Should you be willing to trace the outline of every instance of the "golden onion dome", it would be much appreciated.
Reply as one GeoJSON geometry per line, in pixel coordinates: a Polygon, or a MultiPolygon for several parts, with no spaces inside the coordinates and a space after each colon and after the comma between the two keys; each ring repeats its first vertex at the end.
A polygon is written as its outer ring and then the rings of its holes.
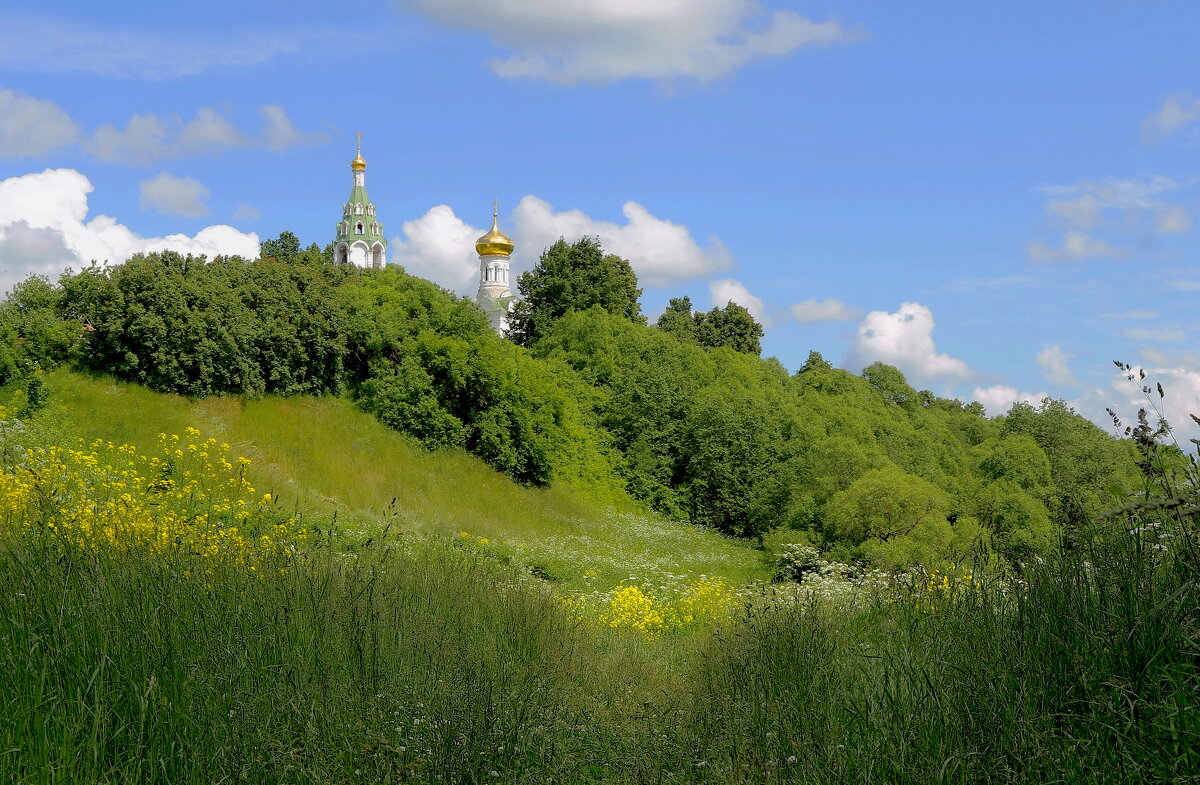
{"type": "Polygon", "coordinates": [[[361,155],[361,132],[357,133],[358,143],[358,147],[356,157],[352,160],[351,165],[352,170],[358,172],[365,171],[366,166],[366,162],[361,155]]]}
{"type": "Polygon", "coordinates": [[[501,232],[498,227],[498,213],[494,209],[493,218],[493,224],[490,230],[478,239],[475,246],[478,254],[482,256],[497,255],[510,256],[514,249],[514,244],[512,240],[501,232]]]}

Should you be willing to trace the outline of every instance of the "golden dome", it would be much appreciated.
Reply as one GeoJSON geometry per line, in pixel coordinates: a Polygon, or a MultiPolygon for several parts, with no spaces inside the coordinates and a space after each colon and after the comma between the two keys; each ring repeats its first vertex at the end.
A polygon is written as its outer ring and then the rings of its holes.
{"type": "Polygon", "coordinates": [[[366,162],[361,155],[361,132],[357,133],[358,143],[358,147],[356,156],[351,163],[351,169],[357,172],[365,171],[366,166],[366,162]]]}
{"type": "Polygon", "coordinates": [[[482,256],[494,255],[509,256],[514,249],[514,242],[499,230],[497,208],[494,208],[492,229],[478,239],[475,246],[478,254],[482,256]]]}

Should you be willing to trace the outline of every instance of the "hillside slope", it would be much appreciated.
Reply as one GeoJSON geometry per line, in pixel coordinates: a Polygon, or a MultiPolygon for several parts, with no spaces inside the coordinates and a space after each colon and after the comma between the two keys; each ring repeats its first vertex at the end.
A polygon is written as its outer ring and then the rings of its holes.
{"type": "Polygon", "coordinates": [[[635,509],[599,509],[567,490],[521,487],[465,451],[429,451],[413,439],[388,428],[344,399],[333,397],[218,397],[195,400],[153,392],[141,386],[59,370],[47,378],[53,392],[52,416],[65,435],[133,444],[143,450],[154,450],[160,433],[180,433],[189,426],[232,445],[235,453],[251,458],[250,479],[261,489],[273,492],[283,506],[301,511],[315,525],[324,526],[337,514],[337,529],[351,536],[366,537],[391,528],[457,536],[466,531],[476,544],[505,554],[574,589],[607,588],[633,575],[651,580],[660,575],[715,575],[737,584],[768,575],[763,553],[744,544],[683,523],[662,520],[635,509]]]}

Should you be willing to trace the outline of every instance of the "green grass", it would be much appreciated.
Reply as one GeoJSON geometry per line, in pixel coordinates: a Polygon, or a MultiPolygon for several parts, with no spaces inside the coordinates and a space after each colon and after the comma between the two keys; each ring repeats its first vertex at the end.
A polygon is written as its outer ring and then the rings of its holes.
{"type": "Polygon", "coordinates": [[[39,486],[32,521],[0,545],[0,781],[24,785],[226,783],[599,783],[604,785],[790,783],[1200,783],[1200,515],[1194,508],[1146,506],[1077,532],[1073,547],[1009,580],[991,579],[943,595],[896,588],[854,605],[785,593],[756,597],[725,624],[653,636],[592,626],[573,615],[552,584],[531,577],[521,561],[451,536],[463,516],[485,516],[494,536],[543,537],[566,569],[601,563],[610,571],[687,569],[757,556],[727,541],[641,516],[595,512],[578,496],[516,487],[465,455],[427,453],[336,400],[187,401],[75,375],[52,377],[60,408],[49,417],[60,429],[142,444],[191,424],[236,443],[258,461],[260,484],[280,483],[316,521],[336,510],[366,530],[388,524],[387,489],[404,486],[397,527],[438,534],[378,537],[370,544],[323,537],[273,568],[253,574],[229,566],[206,575],[188,553],[156,558],[64,547],[45,524],[59,514],[54,488],[39,486]],[[620,540],[618,522],[646,538],[694,538],[703,558],[620,540]],[[371,456],[369,467],[327,476],[358,449],[371,456]],[[486,516],[492,491],[515,509],[486,516]],[[460,471],[477,495],[434,473],[460,471]],[[605,559],[589,561],[588,547],[605,548],[605,559]],[[351,486],[364,479],[375,483],[371,493],[351,486]]]}
{"type": "Polygon", "coordinates": [[[708,632],[652,637],[580,625],[547,586],[478,551],[438,538],[372,544],[351,558],[323,545],[286,571],[197,573],[186,555],[171,558],[79,552],[37,535],[6,541],[0,556],[0,781],[24,784],[89,783],[538,783],[1189,783],[1200,778],[1200,672],[1198,668],[1195,570],[1153,567],[1129,547],[1069,554],[1028,574],[1028,590],[1014,595],[989,584],[930,605],[896,593],[857,609],[802,602],[762,602],[708,632]]]}
{"type": "Polygon", "coordinates": [[[250,475],[258,488],[276,493],[285,507],[295,507],[316,522],[327,521],[336,511],[339,531],[360,539],[379,534],[385,528],[458,536],[459,531],[489,540],[489,546],[573,589],[608,588],[633,575],[648,579],[665,573],[684,576],[717,575],[736,585],[770,576],[764,555],[750,546],[683,523],[661,520],[630,505],[625,509],[603,508],[566,489],[540,489],[518,486],[479,460],[461,451],[429,451],[415,441],[384,426],[343,398],[210,398],[194,401],[111,380],[59,370],[47,379],[53,391],[51,416],[65,433],[153,449],[159,433],[181,433],[188,425],[233,446],[235,453],[253,459],[250,475]]]}

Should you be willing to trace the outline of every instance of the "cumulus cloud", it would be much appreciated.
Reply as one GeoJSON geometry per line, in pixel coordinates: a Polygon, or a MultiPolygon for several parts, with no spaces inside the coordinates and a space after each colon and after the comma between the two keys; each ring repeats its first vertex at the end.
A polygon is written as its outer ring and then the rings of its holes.
{"type": "Polygon", "coordinates": [[[839,300],[833,298],[823,299],[815,298],[793,304],[790,308],[791,315],[798,321],[804,324],[812,324],[828,322],[848,322],[857,320],[861,315],[861,309],[849,306],[839,300]]]}
{"type": "Polygon", "coordinates": [[[1194,180],[1182,181],[1158,175],[1137,179],[1110,178],[1067,185],[1044,186],[1037,189],[1048,197],[1044,211],[1066,227],[1060,244],[1054,245],[1038,239],[1026,246],[1029,257],[1034,262],[1066,262],[1092,258],[1122,258],[1133,254],[1133,249],[1118,246],[1094,236],[1096,230],[1103,228],[1120,232],[1143,231],[1159,234],[1171,234],[1189,231],[1193,225],[1190,213],[1180,205],[1165,201],[1161,195],[1190,186],[1194,180]]]}
{"type": "Polygon", "coordinates": [[[259,148],[280,152],[296,147],[327,141],[325,134],[302,132],[295,128],[282,107],[275,105],[265,105],[259,110],[264,120],[263,132],[257,137],[245,133],[214,108],[207,107],[199,109],[194,118],[186,122],[176,114],[163,117],[150,113],[131,116],[123,129],[110,124],[100,126],[83,144],[85,151],[102,161],[122,164],[149,165],[165,159],[201,155],[217,155],[226,150],[259,148]]]}
{"type": "Polygon", "coordinates": [[[328,37],[326,32],[248,32],[220,31],[173,34],[143,29],[105,27],[94,23],[82,24],[58,18],[6,12],[0,19],[0,68],[45,73],[85,73],[111,77],[159,79],[200,74],[218,68],[233,68],[257,65],[285,55],[298,53],[328,37]]]}
{"type": "Polygon", "coordinates": [[[19,220],[0,225],[0,296],[8,292],[14,284],[33,274],[44,275],[52,279],[67,267],[76,262],[76,257],[68,247],[61,231],[48,228],[32,228],[27,221],[19,220]]]}
{"type": "Polygon", "coordinates": [[[726,246],[716,237],[710,235],[706,247],[701,247],[692,237],[687,227],[652,215],[645,207],[633,201],[627,201],[621,208],[628,222],[621,224],[597,220],[578,210],[556,212],[549,203],[533,195],[526,195],[514,210],[515,230],[514,239],[523,258],[536,259],[543,250],[561,237],[571,241],[583,236],[597,236],[606,251],[628,259],[643,285],[661,287],[677,281],[698,278],[732,267],[735,261],[726,246]]]}
{"type": "Polygon", "coordinates": [[[1071,372],[1067,364],[1072,355],[1068,354],[1059,345],[1048,345],[1038,352],[1036,356],[1036,361],[1046,380],[1054,384],[1069,386],[1076,386],[1078,383],[1071,372]]]}
{"type": "Polygon", "coordinates": [[[1180,91],[1167,96],[1158,110],[1146,118],[1143,123],[1143,132],[1145,137],[1152,140],[1169,136],[1200,121],[1200,98],[1195,98],[1185,91],[1180,91]]]}
{"type": "Polygon", "coordinates": [[[740,282],[734,279],[722,279],[709,283],[709,289],[714,307],[724,308],[729,302],[733,302],[746,308],[757,321],[764,326],[770,326],[771,321],[766,312],[765,305],[759,297],[755,296],[740,282]]]}
{"type": "Polygon", "coordinates": [[[78,124],[63,110],[53,102],[37,99],[12,90],[0,89],[0,159],[12,159],[26,157],[41,157],[50,152],[75,143],[81,133],[78,124]]]}
{"type": "Polygon", "coordinates": [[[851,352],[850,363],[863,367],[877,361],[898,367],[908,375],[924,380],[939,379],[956,380],[967,379],[974,374],[966,363],[947,354],[937,352],[932,336],[935,323],[930,308],[915,302],[903,302],[897,312],[874,311],[867,314],[858,327],[856,341],[851,352]]]}
{"type": "Polygon", "coordinates": [[[1021,402],[1037,406],[1048,395],[1044,392],[1034,393],[1024,392],[1015,387],[1004,385],[995,385],[987,387],[976,387],[972,393],[972,399],[983,404],[989,417],[1007,413],[1014,403],[1021,402]]]}
{"type": "Polygon", "coordinates": [[[153,209],[163,214],[189,216],[199,216],[208,214],[210,210],[204,202],[210,195],[210,191],[197,180],[191,178],[179,177],[164,172],[139,183],[139,200],[141,209],[153,209]]]}
{"type": "MultiPolygon", "coordinates": [[[[503,230],[515,239],[512,282],[515,290],[516,268],[532,266],[546,248],[561,238],[572,241],[584,236],[598,237],[605,251],[628,259],[643,285],[662,286],[677,281],[701,277],[732,266],[733,258],[718,238],[710,237],[705,248],[697,244],[686,227],[654,216],[637,202],[626,202],[623,209],[628,222],[621,224],[597,220],[578,210],[556,212],[548,202],[529,194],[520,200],[512,215],[511,228],[502,221],[503,230]]],[[[449,205],[434,206],[423,215],[402,225],[403,235],[391,239],[389,257],[409,271],[462,294],[474,293],[478,278],[479,261],[474,249],[475,240],[486,231],[461,219],[449,205]]],[[[740,304],[757,301],[755,318],[766,315],[760,300],[742,289],[740,304]]]]}
{"type": "Polygon", "coordinates": [[[486,230],[471,226],[456,215],[453,209],[446,205],[439,205],[432,208],[419,218],[402,223],[403,237],[393,237],[389,246],[390,261],[404,266],[407,272],[425,278],[461,295],[473,293],[478,282],[480,261],[473,244],[486,230]]]}
{"type": "Polygon", "coordinates": [[[43,172],[8,178],[0,182],[0,291],[6,291],[15,283],[33,273],[55,275],[68,265],[79,267],[93,261],[122,261],[135,253],[169,249],[184,253],[208,255],[235,254],[251,258],[257,256],[259,239],[256,234],[245,234],[225,225],[208,226],[193,236],[177,234],[160,237],[142,237],[110,216],[98,215],[88,220],[88,195],[94,188],[86,176],[72,169],[48,169],[43,172]]]}
{"type": "Polygon", "coordinates": [[[847,42],[862,36],[834,21],[814,22],[791,10],[768,11],[754,0],[591,0],[587,2],[547,2],[540,0],[401,0],[401,4],[437,21],[487,34],[499,45],[514,52],[511,56],[490,62],[491,69],[502,77],[539,79],[555,83],[606,82],[627,78],[669,79],[683,77],[705,81],[720,77],[757,58],[787,56],[802,48],[847,42]]]}

